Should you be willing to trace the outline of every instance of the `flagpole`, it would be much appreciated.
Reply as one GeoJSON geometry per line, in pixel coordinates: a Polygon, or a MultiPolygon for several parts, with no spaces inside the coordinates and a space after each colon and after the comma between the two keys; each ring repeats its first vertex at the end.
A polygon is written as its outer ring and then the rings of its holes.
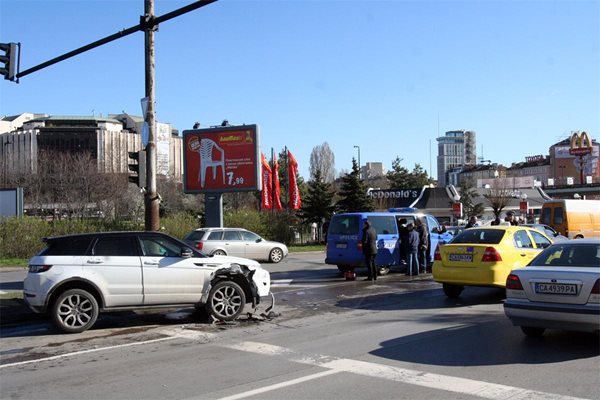
{"type": "Polygon", "coordinates": [[[275,168],[274,155],[274,150],[272,146],[271,149],[271,167],[273,174],[272,173],[271,188],[271,196],[272,212],[274,212],[276,207],[275,206],[275,196],[276,198],[275,189],[276,189],[275,184],[275,174],[277,173],[275,168]]]}
{"type": "Polygon", "coordinates": [[[284,150],[286,161],[286,170],[287,174],[286,179],[286,190],[287,196],[286,207],[289,211],[290,188],[289,179],[290,170],[289,169],[289,157],[287,145],[285,147],[284,145],[284,150]]]}

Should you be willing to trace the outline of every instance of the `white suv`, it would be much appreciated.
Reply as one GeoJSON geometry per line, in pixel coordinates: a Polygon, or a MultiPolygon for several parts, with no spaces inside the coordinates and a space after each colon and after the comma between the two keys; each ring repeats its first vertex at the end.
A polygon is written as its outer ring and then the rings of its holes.
{"type": "Polygon", "coordinates": [[[40,313],[49,313],[54,323],[63,331],[73,333],[85,331],[95,323],[99,312],[140,308],[184,306],[205,307],[209,314],[218,320],[229,321],[236,319],[243,311],[248,302],[254,309],[260,302],[261,298],[270,294],[270,274],[254,260],[224,256],[207,257],[192,249],[185,243],[161,232],[139,232],[113,232],[82,234],[45,238],[46,248],[30,260],[28,273],[24,283],[24,300],[33,311],[40,313]]]}

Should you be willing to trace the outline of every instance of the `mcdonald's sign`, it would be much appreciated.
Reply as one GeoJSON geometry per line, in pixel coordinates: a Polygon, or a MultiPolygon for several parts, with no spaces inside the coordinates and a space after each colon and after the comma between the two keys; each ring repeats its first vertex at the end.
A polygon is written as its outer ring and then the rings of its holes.
{"type": "Polygon", "coordinates": [[[574,132],[571,137],[570,141],[570,145],[569,154],[579,156],[581,156],[592,153],[592,143],[591,139],[588,134],[584,131],[585,132],[574,132]]]}

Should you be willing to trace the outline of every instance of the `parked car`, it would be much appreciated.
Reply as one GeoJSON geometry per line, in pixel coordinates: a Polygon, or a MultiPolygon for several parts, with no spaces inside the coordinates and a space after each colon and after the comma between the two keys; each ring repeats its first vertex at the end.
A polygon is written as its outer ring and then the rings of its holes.
{"type": "Polygon", "coordinates": [[[533,228],[538,230],[546,234],[553,242],[560,241],[569,240],[567,237],[562,235],[557,231],[553,228],[547,225],[543,224],[521,224],[521,226],[525,226],[533,228]]]}
{"type": "Polygon", "coordinates": [[[226,255],[243,257],[255,260],[266,261],[273,263],[278,263],[288,255],[288,247],[283,243],[265,240],[257,234],[242,228],[200,228],[189,233],[185,236],[184,241],[202,253],[209,256],[218,255],[226,255]]]}
{"type": "Polygon", "coordinates": [[[450,243],[439,246],[434,256],[433,273],[434,280],[443,284],[444,293],[451,298],[459,297],[465,286],[478,286],[505,287],[507,277],[512,269],[524,266],[528,263],[543,249],[551,245],[552,241],[545,235],[537,230],[527,227],[500,225],[502,226],[476,227],[467,229],[458,234],[450,243]]]}
{"type": "Polygon", "coordinates": [[[541,336],[547,328],[554,329],[599,332],[600,328],[600,239],[582,239],[555,243],[544,250],[525,267],[513,270],[506,280],[507,297],[504,306],[504,312],[515,326],[519,326],[527,336],[541,336]]]}
{"type": "Polygon", "coordinates": [[[47,247],[29,261],[28,272],[24,282],[24,301],[34,312],[49,313],[56,326],[66,332],[72,333],[85,331],[93,326],[100,312],[128,309],[156,307],[193,306],[206,309],[215,319],[227,321],[235,320],[242,312],[247,303],[257,306],[262,298],[270,293],[270,274],[255,261],[247,259],[223,256],[207,257],[189,247],[186,243],[160,232],[106,232],[44,238],[47,247]]]}

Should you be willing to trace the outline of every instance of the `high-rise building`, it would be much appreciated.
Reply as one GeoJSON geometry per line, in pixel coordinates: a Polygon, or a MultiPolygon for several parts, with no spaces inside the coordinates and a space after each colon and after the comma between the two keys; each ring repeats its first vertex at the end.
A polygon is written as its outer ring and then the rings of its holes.
{"type": "Polygon", "coordinates": [[[438,144],[437,169],[438,185],[445,186],[448,182],[448,171],[467,165],[476,165],[476,134],[474,131],[462,130],[456,130],[454,131],[447,131],[444,136],[437,138],[438,144]]]}

